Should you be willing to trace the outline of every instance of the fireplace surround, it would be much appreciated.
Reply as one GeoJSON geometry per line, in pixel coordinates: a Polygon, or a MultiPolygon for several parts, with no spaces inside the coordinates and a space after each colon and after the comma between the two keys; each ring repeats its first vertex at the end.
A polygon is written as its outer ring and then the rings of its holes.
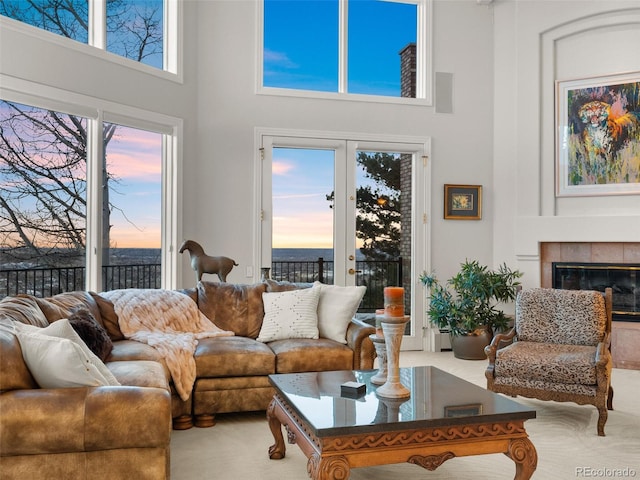
{"type": "MultiPolygon", "coordinates": [[[[544,288],[553,288],[553,263],[572,263],[627,265],[640,265],[640,242],[554,242],[538,242],[539,252],[540,286],[544,288]]],[[[640,369],[640,321],[619,320],[619,317],[612,325],[611,346],[614,368],[640,369]]],[[[617,302],[614,291],[613,302],[617,302]]],[[[636,272],[639,277],[640,272],[636,272]]]]}
{"type": "Polygon", "coordinates": [[[583,290],[595,290],[603,292],[607,287],[611,287],[613,291],[613,310],[612,321],[619,321],[640,322],[640,264],[573,262],[552,262],[552,287],[558,289],[583,290]]]}

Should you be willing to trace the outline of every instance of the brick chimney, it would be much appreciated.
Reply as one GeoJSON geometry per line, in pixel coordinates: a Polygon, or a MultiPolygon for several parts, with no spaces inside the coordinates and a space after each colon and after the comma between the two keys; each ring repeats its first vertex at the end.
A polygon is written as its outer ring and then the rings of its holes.
{"type": "Polygon", "coordinates": [[[410,43],[402,49],[399,53],[401,61],[400,69],[401,79],[401,97],[416,98],[416,43],[410,43]]]}

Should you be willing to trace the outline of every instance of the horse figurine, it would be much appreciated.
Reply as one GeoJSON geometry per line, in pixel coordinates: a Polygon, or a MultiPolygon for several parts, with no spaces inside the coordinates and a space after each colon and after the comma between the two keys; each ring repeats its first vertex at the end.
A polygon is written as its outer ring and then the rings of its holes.
{"type": "Polygon", "coordinates": [[[189,251],[192,269],[196,272],[196,279],[198,283],[204,273],[212,274],[216,274],[221,282],[226,282],[227,276],[234,266],[239,266],[236,262],[230,258],[222,256],[218,256],[214,257],[206,255],[200,244],[192,240],[185,240],[180,248],[179,253],[183,253],[185,250],[189,251]]]}

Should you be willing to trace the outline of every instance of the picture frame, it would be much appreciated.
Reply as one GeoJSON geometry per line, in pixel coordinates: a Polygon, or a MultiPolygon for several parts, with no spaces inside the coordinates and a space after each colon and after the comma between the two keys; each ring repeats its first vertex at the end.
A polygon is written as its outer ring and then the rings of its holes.
{"type": "Polygon", "coordinates": [[[480,403],[476,404],[461,405],[451,406],[444,406],[444,417],[448,418],[461,417],[474,416],[483,414],[483,405],[480,403]]]}
{"type": "Polygon", "coordinates": [[[555,135],[556,149],[555,176],[557,197],[635,194],[640,194],[640,106],[640,72],[628,73],[556,82],[556,126],[555,135]]]}
{"type": "Polygon", "coordinates": [[[482,216],[482,185],[466,185],[444,184],[444,219],[467,220],[480,220],[482,216]]]}

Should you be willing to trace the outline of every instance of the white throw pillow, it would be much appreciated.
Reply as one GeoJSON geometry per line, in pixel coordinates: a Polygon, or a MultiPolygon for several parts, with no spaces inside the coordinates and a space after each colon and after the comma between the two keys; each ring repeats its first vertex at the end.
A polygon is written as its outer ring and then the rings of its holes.
{"type": "Polygon", "coordinates": [[[346,333],[350,322],[356,313],[359,306],[366,291],[366,286],[340,286],[323,284],[319,282],[314,282],[320,289],[320,297],[318,305],[318,325],[320,337],[330,339],[343,344],[347,344],[346,337],[346,333]]]}
{"type": "Polygon", "coordinates": [[[295,338],[304,338],[319,339],[317,310],[320,293],[320,288],[315,287],[281,292],[266,292],[262,294],[265,314],[257,341],[266,342],[277,340],[295,338]]]}
{"type": "Polygon", "coordinates": [[[45,328],[15,322],[15,333],[20,343],[24,360],[32,375],[41,388],[65,388],[87,386],[116,386],[121,385],[100,359],[89,349],[81,338],[75,331],[66,318],[54,322],[45,328]]]}

